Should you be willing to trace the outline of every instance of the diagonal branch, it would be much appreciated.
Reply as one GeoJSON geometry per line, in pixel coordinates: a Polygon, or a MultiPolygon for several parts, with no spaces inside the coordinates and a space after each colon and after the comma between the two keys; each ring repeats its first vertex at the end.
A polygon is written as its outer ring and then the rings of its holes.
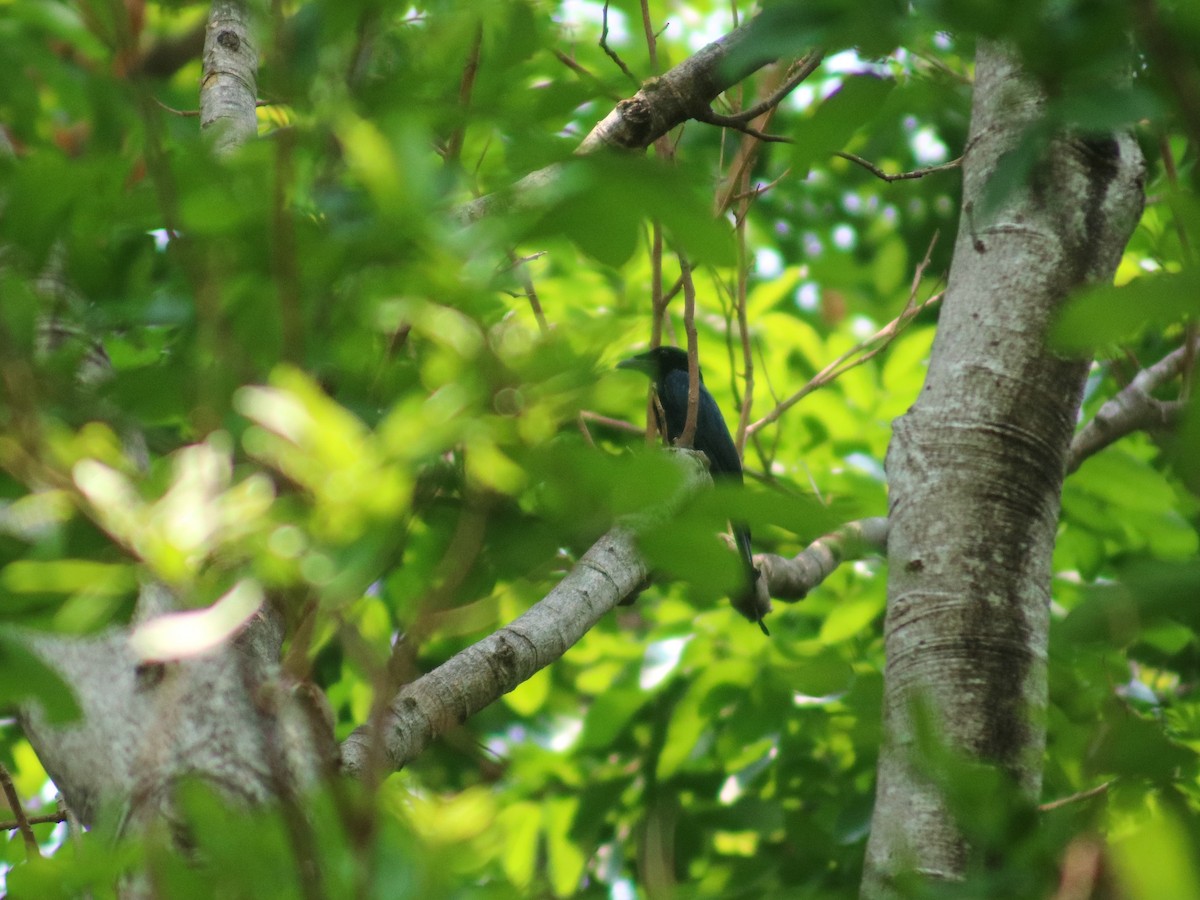
{"type": "Polygon", "coordinates": [[[912,180],[922,178],[934,174],[961,168],[962,164],[962,156],[946,163],[922,168],[915,170],[889,174],[871,162],[855,154],[841,151],[835,151],[834,155],[858,165],[865,169],[883,181],[890,183],[903,180],[912,180]]]}
{"type": "MultiPolygon", "coordinates": [[[[648,79],[632,97],[622,100],[587,135],[576,150],[577,154],[587,154],[606,147],[642,151],[677,126],[689,120],[710,114],[710,104],[723,92],[774,60],[768,56],[758,56],[736,51],[742,48],[756,20],[751,20],[708,45],[661,75],[648,79]]],[[[542,191],[557,180],[564,166],[560,162],[528,174],[504,191],[475,199],[458,207],[455,213],[461,224],[468,224],[502,211],[534,205],[542,191]]]]}
{"type": "Polygon", "coordinates": [[[762,574],[772,599],[790,602],[802,600],[833,573],[842,562],[886,552],[888,521],[883,517],[873,517],[849,523],[811,543],[805,550],[793,557],[787,558],[771,554],[755,555],[755,564],[762,574]]]}
{"type": "Polygon", "coordinates": [[[550,593],[515,621],[464,650],[434,670],[406,685],[390,702],[381,723],[383,734],[375,736],[369,726],[360,726],[341,745],[341,765],[345,773],[374,782],[380,774],[399,769],[417,756],[432,740],[466,720],[560,657],[606,614],[645,585],[650,573],[636,549],[636,533],[670,518],[688,495],[710,480],[702,454],[679,451],[686,479],[673,501],[631,523],[616,526],[598,540],[550,593]]]}
{"type": "Polygon", "coordinates": [[[1178,376],[1184,369],[1188,359],[1200,348],[1200,339],[1193,338],[1151,366],[1139,372],[1128,385],[1103,405],[1094,418],[1081,428],[1072,441],[1068,457],[1067,473],[1075,472],[1086,459],[1123,437],[1136,431],[1167,427],[1177,420],[1182,408],[1182,403],[1159,401],[1151,395],[1154,390],[1178,376]]]}
{"type": "Polygon", "coordinates": [[[914,318],[926,309],[941,301],[944,294],[940,292],[922,303],[916,303],[916,295],[922,277],[929,264],[938,236],[935,232],[924,259],[915,271],[909,298],[901,314],[873,335],[841,355],[819,372],[796,392],[781,402],[769,413],[749,426],[747,432],[750,436],[775,421],[802,399],[818,389],[835,380],[847,371],[866,362],[878,354],[900,334],[914,318]]]}

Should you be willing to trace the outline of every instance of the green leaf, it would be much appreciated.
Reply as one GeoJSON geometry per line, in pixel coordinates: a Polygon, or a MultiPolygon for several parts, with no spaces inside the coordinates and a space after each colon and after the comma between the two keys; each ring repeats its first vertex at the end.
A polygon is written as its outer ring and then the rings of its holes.
{"type": "Polygon", "coordinates": [[[504,695],[504,702],[522,716],[531,716],[544,706],[550,694],[552,678],[550,668],[543,668],[535,673],[519,685],[512,691],[504,695]]]}
{"type": "Polygon", "coordinates": [[[820,103],[813,116],[796,130],[793,166],[797,173],[805,173],[816,164],[827,162],[831,154],[844,148],[856,132],[870,123],[895,85],[893,81],[869,75],[846,77],[840,88],[820,103]]]}
{"type": "Polygon", "coordinates": [[[572,840],[571,832],[578,801],[573,797],[555,797],[545,803],[543,809],[543,825],[547,851],[548,874],[555,896],[562,897],[572,896],[576,893],[587,859],[581,848],[572,840]]]}
{"type": "Polygon", "coordinates": [[[539,832],[542,816],[537,804],[530,802],[515,802],[502,809],[497,818],[497,828],[505,843],[503,865],[506,876],[519,888],[527,888],[532,881],[536,870],[539,832]]]}
{"type": "Polygon", "coordinates": [[[526,241],[557,234],[566,236],[597,261],[616,268],[631,259],[641,235],[643,222],[656,218],[662,221],[671,239],[687,252],[693,264],[731,265],[736,259],[732,232],[727,222],[714,218],[710,205],[697,193],[695,176],[650,160],[606,154],[595,154],[568,162],[557,189],[560,193],[526,235],[526,241]]]}
{"type": "Polygon", "coordinates": [[[791,662],[786,665],[778,666],[776,674],[791,691],[811,697],[826,697],[847,691],[851,686],[855,676],[851,665],[831,650],[827,650],[810,659],[791,662]]]}
{"type": "Polygon", "coordinates": [[[721,709],[731,696],[737,696],[748,691],[758,674],[758,666],[748,660],[728,659],[719,666],[705,672],[690,685],[681,699],[673,708],[665,742],[657,763],[657,774],[660,779],[670,778],[691,760],[703,758],[702,736],[715,725],[721,709]]]}
{"type": "Polygon", "coordinates": [[[1200,865],[1195,846],[1186,829],[1174,816],[1166,812],[1158,812],[1141,822],[1133,833],[1113,842],[1112,850],[1119,879],[1130,900],[1156,900],[1167,896],[1186,897],[1200,896],[1200,865]]]}
{"type": "Polygon", "coordinates": [[[121,595],[134,591],[137,586],[136,570],[127,564],[112,564],[74,559],[63,559],[45,562],[29,560],[14,561],[0,571],[0,588],[16,594],[37,593],[56,593],[67,594],[84,593],[98,596],[121,595]]]}
{"type": "Polygon", "coordinates": [[[18,633],[6,629],[0,631],[0,706],[7,708],[32,702],[38,706],[51,724],[60,725],[77,720],[83,714],[72,690],[55,671],[30,650],[18,633]]]}
{"type": "Polygon", "coordinates": [[[650,700],[652,695],[635,684],[631,686],[615,686],[594,699],[588,709],[580,739],[581,748],[602,749],[610,746],[643,706],[650,700]]]}
{"type": "Polygon", "coordinates": [[[867,631],[872,622],[884,612],[884,600],[880,597],[868,597],[835,606],[821,627],[820,638],[825,643],[833,644],[842,642],[867,631]]]}
{"type": "Polygon", "coordinates": [[[1057,350],[1074,353],[1092,350],[1103,346],[1132,340],[1148,328],[1174,323],[1184,317],[1200,315],[1200,270],[1190,269],[1183,272],[1142,276],[1122,286],[1105,285],[1083,290],[1070,300],[1052,330],[1052,340],[1057,350]]]}

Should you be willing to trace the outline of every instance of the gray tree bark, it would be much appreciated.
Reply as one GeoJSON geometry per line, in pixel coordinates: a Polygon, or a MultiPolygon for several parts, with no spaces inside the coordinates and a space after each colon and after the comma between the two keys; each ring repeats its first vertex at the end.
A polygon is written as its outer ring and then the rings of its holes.
{"type": "MultiPolygon", "coordinates": [[[[118,831],[141,828],[171,818],[174,786],[183,778],[200,779],[232,801],[246,804],[287,799],[333,762],[332,736],[300,686],[287,682],[279,664],[282,628],[269,608],[259,609],[234,635],[203,653],[168,659],[148,659],[138,642],[138,629],[186,605],[161,583],[149,582],[141,588],[134,624],[87,638],[29,633],[26,644],[70,686],[83,713],[79,720],[66,725],[51,724],[35,704],[21,710],[22,724],[32,746],[78,820],[87,826],[101,820],[114,821],[118,831]]],[[[237,0],[215,0],[209,20],[201,98],[202,125],[218,124],[213,152],[227,155],[255,134],[255,72],[258,60],[251,43],[245,6],[237,0]]],[[[98,343],[78,377],[91,382],[108,376],[108,361],[98,343]]],[[[46,325],[47,342],[87,338],[56,321],[46,325]]],[[[137,444],[141,435],[126,435],[137,444]]]]}
{"type": "Polygon", "coordinates": [[[889,569],[884,710],[885,736],[863,886],[864,897],[891,897],[894,876],[913,871],[935,881],[961,880],[972,854],[938,790],[916,767],[915,703],[928,712],[949,750],[1007,773],[1014,790],[1033,803],[1040,792],[1047,698],[1047,656],[1051,563],[1063,478],[1088,362],[1058,357],[1046,347],[1047,330],[1062,300],[1074,287],[1111,278],[1143,206],[1143,160],[1132,135],[1088,136],[1061,134],[1048,143],[1025,183],[1014,186],[989,212],[985,198],[1002,160],[1043,115],[1044,98],[1001,47],[980,44],[970,134],[963,160],[964,186],[961,226],[927,379],[918,401],[896,424],[887,460],[890,489],[889,569]]]}

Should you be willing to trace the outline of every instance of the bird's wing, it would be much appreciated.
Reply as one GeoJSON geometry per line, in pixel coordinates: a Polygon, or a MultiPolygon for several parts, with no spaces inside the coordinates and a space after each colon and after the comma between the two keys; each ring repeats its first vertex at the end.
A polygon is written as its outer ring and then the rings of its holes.
{"type": "MultiPolygon", "coordinates": [[[[741,481],[742,467],[734,442],[719,408],[709,391],[701,383],[694,448],[705,453],[710,462],[711,472],[716,476],[725,476],[741,481]]],[[[675,370],[667,373],[658,386],[660,401],[667,419],[669,439],[674,442],[682,433],[686,419],[688,378],[685,371],[675,370]]]]}

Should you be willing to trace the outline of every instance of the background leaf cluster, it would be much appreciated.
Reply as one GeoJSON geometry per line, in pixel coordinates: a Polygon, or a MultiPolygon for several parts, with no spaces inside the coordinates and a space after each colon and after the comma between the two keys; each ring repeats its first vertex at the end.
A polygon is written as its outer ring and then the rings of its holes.
{"type": "MultiPolygon", "coordinates": [[[[5,386],[0,443],[0,679],[12,704],[36,696],[57,716],[74,713],[66,689],[8,636],[23,627],[82,634],[127,621],[139,580],[154,575],[205,606],[245,577],[259,582],[291,621],[315,604],[318,626],[305,654],[345,736],[369,716],[379,675],[398,633],[408,637],[414,671],[427,670],[529,607],[615,519],[670,495],[672,469],[612,420],[643,423],[645,382],[611,367],[646,344],[650,330],[651,216],[695,262],[704,377],[733,425],[746,392],[731,298],[743,268],[756,376],[752,422],[902,310],[915,267],[939,231],[920,299],[943,287],[957,225],[958,175],[886,184],[833,151],[854,153],[893,173],[950,160],[965,143],[975,36],[1009,38],[1053,94],[1049,125],[1096,131],[1137,120],[1150,157],[1149,206],[1113,289],[1098,289],[1065,328],[1081,346],[1126,347],[1142,362],[1168,350],[1181,313],[1194,313],[1195,153],[1181,134],[1170,86],[1153,69],[1113,102],[1096,103],[1097,80],[1123,71],[1132,14],[1126,3],[974,3],[767,4],[753,53],[828,48],[827,64],[781,107],[770,128],[795,140],[762,153],[750,178],[768,189],[750,206],[741,258],[728,220],[710,214],[736,135],[691,122],[674,136],[678,160],[570,159],[581,136],[633,87],[599,47],[599,3],[310,1],[287,4],[283,24],[262,17],[260,139],[226,162],[211,158],[188,111],[196,106],[197,60],[153,77],[122,68],[121,4],[24,0],[0,5],[0,122],[13,153],[0,154],[0,376],[5,386]],[[540,210],[460,224],[458,207],[553,162],[568,172],[540,210]],[[480,63],[468,106],[459,101],[463,68],[478,41],[480,63]],[[92,334],[112,367],[79,379],[92,334]],[[47,340],[46,309],[79,329],[47,340]],[[528,274],[549,328],[542,330],[524,290],[528,274]]],[[[856,896],[871,808],[882,704],[884,567],[875,560],[845,566],[803,603],[777,609],[768,642],[722,600],[734,561],[713,534],[719,513],[701,501],[681,514],[674,540],[646,544],[664,578],[548,668],[440,742],[371,798],[343,788],[312,798],[328,892],[389,896],[658,894],[680,884],[697,896],[856,896]]],[[[1064,850],[1080,833],[1108,832],[1126,885],[1149,891],[1158,871],[1197,879],[1198,775],[1197,509],[1187,454],[1140,435],[1089,461],[1067,484],[1056,562],[1046,799],[1112,782],[1106,797],[1068,806],[1035,830],[1028,809],[998,809],[974,822],[976,840],[1006,847],[1008,866],[977,875],[979,897],[1045,894],[1064,850]]],[[[882,354],[751,435],[745,451],[750,485],[740,503],[761,551],[791,554],[845,518],[886,513],[884,462],[892,421],[917,397],[936,322],[926,313],[882,354]]],[[[74,847],[39,825],[50,858],[8,870],[14,896],[105,895],[123,868],[146,864],[179,897],[212,889],[290,897],[300,890],[277,811],[231,817],[197,786],[184,804],[203,863],[182,867],[152,841],[111,852],[103,827],[74,847]]],[[[649,2],[663,68],[732,26],[725,5],[649,2]]],[[[609,42],[642,78],[650,75],[636,3],[611,3],[609,42]]],[[[202,3],[146,3],[143,46],[193,30],[207,12],[202,3]]],[[[44,796],[45,774],[15,726],[0,747],[24,797],[44,796]]],[[[980,773],[940,760],[947,795],[965,810],[979,810],[980,773]]],[[[1119,360],[1095,371],[1084,406],[1091,416],[1130,374],[1119,360]]],[[[1183,30],[1197,25],[1182,3],[1163,10],[1183,30]]],[[[683,340],[678,300],[667,317],[666,337],[683,340]]]]}

